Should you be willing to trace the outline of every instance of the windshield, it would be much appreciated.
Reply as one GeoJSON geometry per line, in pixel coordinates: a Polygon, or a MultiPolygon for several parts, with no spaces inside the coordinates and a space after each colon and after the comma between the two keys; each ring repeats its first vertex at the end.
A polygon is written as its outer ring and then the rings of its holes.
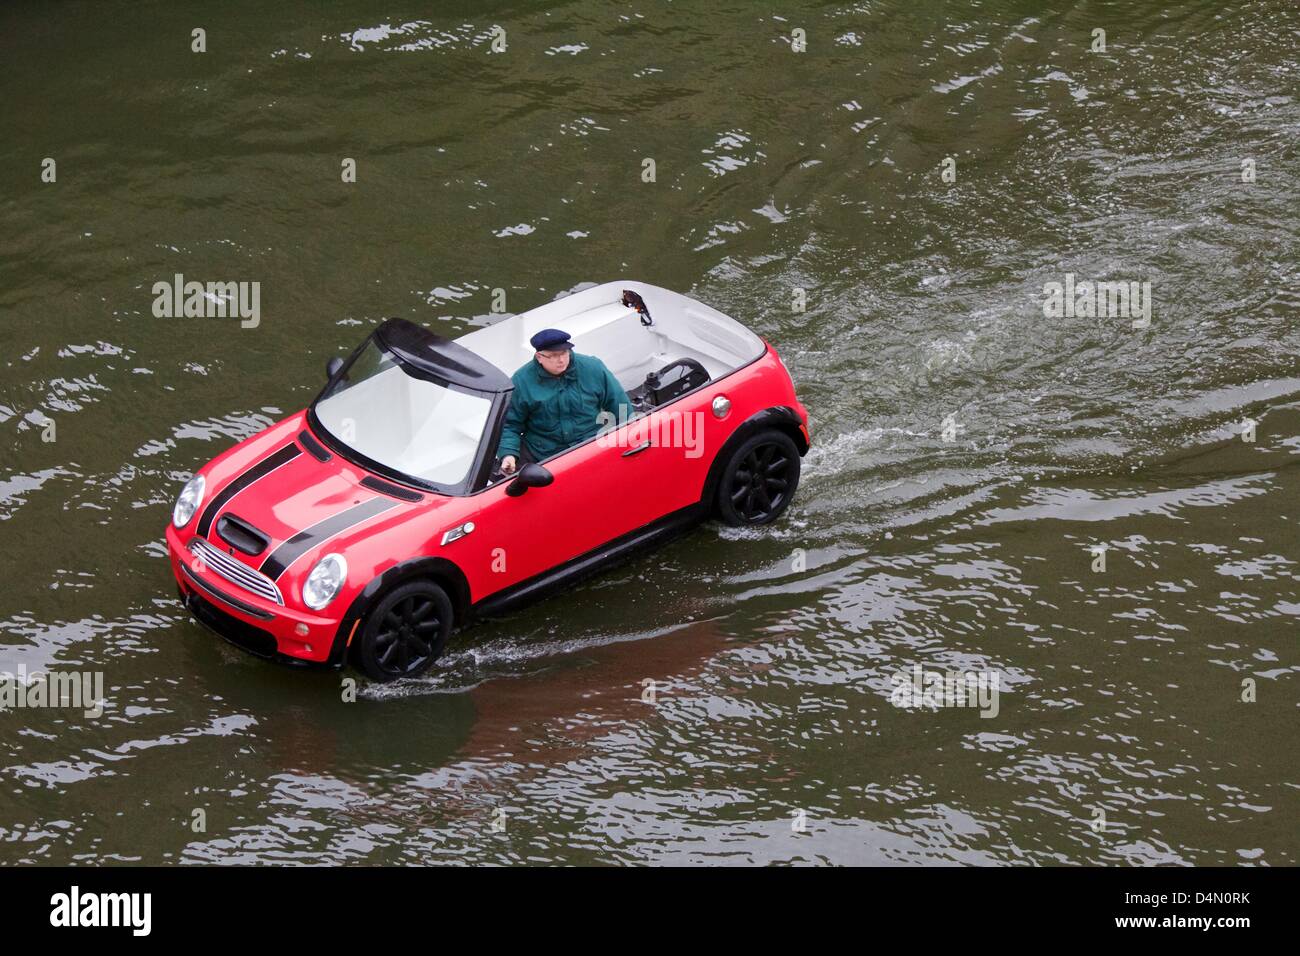
{"type": "Polygon", "coordinates": [[[438,485],[457,485],[465,480],[479,447],[492,404],[487,396],[451,388],[413,375],[371,339],[342,377],[329,387],[315,405],[316,418],[335,440],[390,470],[438,485]]]}

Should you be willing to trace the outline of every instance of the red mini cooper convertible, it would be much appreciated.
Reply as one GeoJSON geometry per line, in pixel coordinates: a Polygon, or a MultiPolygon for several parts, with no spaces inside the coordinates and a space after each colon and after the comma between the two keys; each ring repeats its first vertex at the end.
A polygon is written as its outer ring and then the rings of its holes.
{"type": "Polygon", "coordinates": [[[340,667],[347,661],[378,682],[418,675],[440,655],[454,626],[534,598],[714,515],[731,525],[761,525],[775,520],[791,503],[810,440],[807,415],[775,350],[744,326],[706,305],[665,289],[631,282],[596,286],[450,341],[402,319],[384,321],[347,359],[330,359],[327,384],[311,406],[231,448],[199,470],[180,492],[165,538],[182,599],[200,621],[249,652],[284,662],[340,667]],[[600,358],[626,390],[634,406],[588,441],[502,476],[495,456],[512,390],[510,374],[533,358],[529,338],[544,327],[568,331],[577,352],[600,358]]]}

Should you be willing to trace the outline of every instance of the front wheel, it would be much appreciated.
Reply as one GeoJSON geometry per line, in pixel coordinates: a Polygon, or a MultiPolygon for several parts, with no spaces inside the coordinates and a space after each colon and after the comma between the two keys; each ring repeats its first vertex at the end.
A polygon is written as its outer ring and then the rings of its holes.
{"type": "Polygon", "coordinates": [[[381,682],[417,676],[427,670],[442,652],[450,635],[453,622],[453,608],[447,593],[435,582],[420,580],[399,586],[381,598],[364,621],[353,656],[355,666],[369,678],[381,682]]]}
{"type": "Polygon", "coordinates": [[[770,429],[751,436],[734,451],[723,468],[717,494],[717,509],[722,521],[733,526],[770,524],[783,513],[792,499],[799,481],[801,462],[798,450],[791,438],[781,431],[770,429]]]}

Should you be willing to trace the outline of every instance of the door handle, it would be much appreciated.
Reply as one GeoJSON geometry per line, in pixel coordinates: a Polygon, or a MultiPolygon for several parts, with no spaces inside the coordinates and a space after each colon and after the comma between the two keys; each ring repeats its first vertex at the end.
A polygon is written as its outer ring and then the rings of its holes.
{"type": "Polygon", "coordinates": [[[648,439],[642,442],[642,443],[635,447],[627,450],[622,453],[622,457],[626,458],[639,453],[651,447],[651,443],[648,439]]]}

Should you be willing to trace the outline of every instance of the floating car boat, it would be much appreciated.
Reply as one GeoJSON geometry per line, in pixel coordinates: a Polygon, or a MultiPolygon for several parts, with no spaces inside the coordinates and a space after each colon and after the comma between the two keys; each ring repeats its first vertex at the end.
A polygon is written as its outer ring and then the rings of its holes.
{"type": "Polygon", "coordinates": [[[775,349],[740,323],[698,301],[645,283],[615,282],[589,288],[450,341],[397,317],[383,322],[346,358],[329,359],[327,384],[309,407],[238,444],[202,467],[180,492],[165,536],[181,598],[197,619],[244,650],[286,663],[338,667],[350,663],[377,682],[418,675],[440,655],[453,629],[479,615],[498,613],[593,572],[714,516],[731,525],[763,525],[780,517],[793,499],[810,439],[807,414],[775,349]],[[627,391],[634,407],[589,440],[503,476],[495,455],[512,390],[510,374],[534,357],[529,338],[544,327],[565,330],[579,353],[599,357],[627,391]]]}

